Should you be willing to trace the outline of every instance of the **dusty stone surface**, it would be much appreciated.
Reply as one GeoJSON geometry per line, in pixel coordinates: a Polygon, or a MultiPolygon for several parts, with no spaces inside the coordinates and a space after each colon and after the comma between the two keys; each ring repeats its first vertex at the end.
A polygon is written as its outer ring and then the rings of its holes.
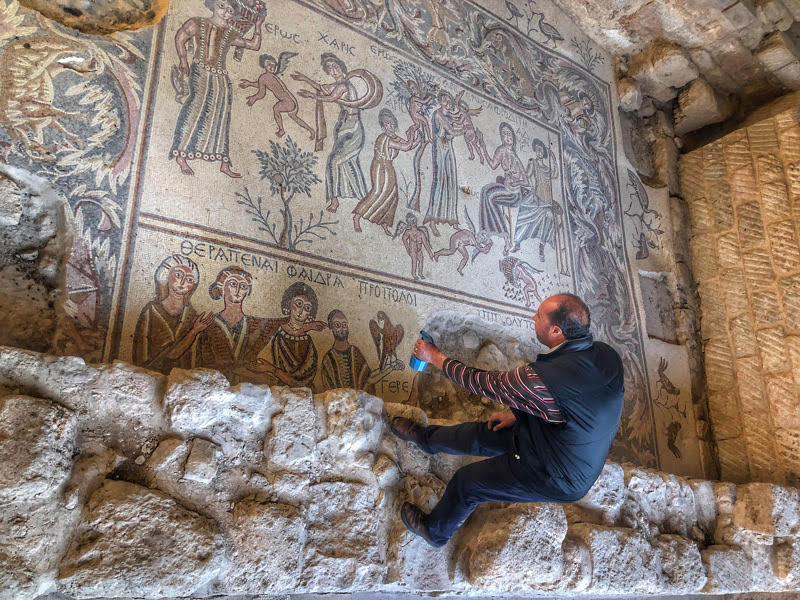
{"type": "Polygon", "coordinates": [[[734,102],[715,91],[711,85],[704,79],[700,77],[693,81],[687,88],[680,92],[678,99],[678,105],[674,111],[675,129],[678,136],[724,120],[732,114],[734,107],[734,102]]]}
{"type": "Polygon", "coordinates": [[[31,598],[53,588],[72,597],[156,596],[358,592],[463,593],[501,597],[532,593],[589,594],[690,594],[702,590],[794,590],[798,572],[797,491],[787,487],[712,483],[609,462],[588,496],[575,504],[482,505],[443,549],[434,549],[404,529],[397,512],[406,499],[430,511],[454,470],[471,457],[432,458],[390,434],[384,423],[394,413],[427,423],[425,411],[351,390],[335,390],[318,395],[304,388],[230,386],[208,371],[175,371],[165,387],[162,375],[117,364],[103,374],[105,385],[120,387],[134,375],[141,380],[130,389],[153,389],[153,441],[139,445],[140,433],[129,427],[130,440],[100,436],[82,421],[106,406],[94,366],[3,347],[5,396],[0,401],[0,471],[8,480],[1,493],[25,489],[0,507],[2,583],[19,598],[31,598]],[[194,396],[240,410],[241,421],[226,429],[186,399],[194,396]],[[74,407],[8,392],[10,385],[70,395],[74,407]],[[22,438],[4,433],[22,431],[19,421],[35,423],[22,438]],[[255,410],[259,401],[270,409],[255,410]],[[70,379],[65,367],[76,368],[70,379]]]}
{"type": "Polygon", "coordinates": [[[59,588],[76,597],[141,595],[152,596],[179,595],[202,588],[220,569],[222,539],[214,522],[182,507],[165,494],[126,482],[107,480],[90,498],[75,536],[61,563],[58,579],[59,588]]]}
{"type": "Polygon", "coordinates": [[[20,4],[37,11],[46,17],[85,33],[109,34],[119,31],[131,30],[154,25],[162,19],[169,5],[168,0],[149,0],[142,2],[134,0],[115,0],[111,2],[93,2],[89,0],[71,0],[55,2],[51,0],[22,0],[20,4]]]}

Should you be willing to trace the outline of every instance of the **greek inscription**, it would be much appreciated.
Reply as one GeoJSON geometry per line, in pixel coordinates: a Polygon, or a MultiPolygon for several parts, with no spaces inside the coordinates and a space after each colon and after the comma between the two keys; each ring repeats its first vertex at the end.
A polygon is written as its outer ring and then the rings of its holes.
{"type": "Polygon", "coordinates": [[[394,61],[392,54],[385,49],[379,46],[372,44],[369,48],[371,53],[376,56],[385,60],[390,61],[394,61]]]}
{"type": "Polygon", "coordinates": [[[286,268],[286,274],[292,278],[302,280],[321,285],[337,288],[343,288],[345,287],[341,279],[338,275],[325,271],[308,267],[297,266],[290,264],[286,268]]]}
{"type": "Polygon", "coordinates": [[[276,273],[278,272],[278,260],[269,258],[255,253],[241,251],[236,249],[224,247],[209,243],[201,242],[194,242],[187,239],[181,240],[180,249],[181,254],[188,257],[192,256],[210,259],[216,262],[238,263],[245,267],[254,268],[276,273]]]}
{"type": "Polygon", "coordinates": [[[410,381],[390,380],[382,380],[376,384],[376,392],[381,393],[387,393],[393,394],[406,393],[410,392],[410,381]]]}
{"type": "Polygon", "coordinates": [[[374,298],[415,307],[417,306],[417,297],[415,293],[389,286],[376,284],[364,281],[359,281],[359,299],[366,297],[372,297],[374,298]]]}
{"type": "Polygon", "coordinates": [[[355,56],[355,47],[343,41],[341,41],[334,37],[332,37],[328,34],[318,31],[318,42],[321,42],[339,51],[351,56],[355,56]]]}
{"type": "Polygon", "coordinates": [[[297,44],[301,44],[301,39],[298,33],[285,30],[275,23],[265,23],[264,28],[267,33],[294,43],[297,44]]]}

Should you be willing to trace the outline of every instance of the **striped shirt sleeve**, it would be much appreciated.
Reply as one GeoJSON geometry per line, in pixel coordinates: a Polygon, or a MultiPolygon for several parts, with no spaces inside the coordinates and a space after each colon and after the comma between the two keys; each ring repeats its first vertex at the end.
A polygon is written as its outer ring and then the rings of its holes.
{"type": "Polygon", "coordinates": [[[549,423],[557,424],[566,422],[556,401],[541,379],[530,364],[508,371],[487,371],[466,366],[459,361],[449,358],[444,361],[442,369],[444,373],[450,380],[477,395],[485,397],[517,410],[525,412],[540,418],[549,423]]]}

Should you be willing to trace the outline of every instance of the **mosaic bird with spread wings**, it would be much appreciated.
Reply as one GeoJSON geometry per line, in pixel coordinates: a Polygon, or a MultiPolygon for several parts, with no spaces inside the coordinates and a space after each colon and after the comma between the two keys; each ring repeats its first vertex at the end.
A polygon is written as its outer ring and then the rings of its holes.
{"type": "Polygon", "coordinates": [[[404,330],[401,324],[394,326],[384,311],[379,311],[374,319],[370,320],[369,325],[370,332],[374,342],[378,356],[379,365],[379,369],[383,369],[388,365],[398,360],[396,353],[396,349],[400,344],[404,335],[404,330]]]}

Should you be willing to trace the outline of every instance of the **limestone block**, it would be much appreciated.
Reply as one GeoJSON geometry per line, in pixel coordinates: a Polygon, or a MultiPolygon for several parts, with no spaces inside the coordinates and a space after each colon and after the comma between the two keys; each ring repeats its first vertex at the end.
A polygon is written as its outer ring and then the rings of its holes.
{"type": "Polygon", "coordinates": [[[628,77],[623,77],[617,80],[617,90],[619,98],[619,106],[621,110],[628,112],[638,111],[642,104],[642,94],[640,89],[634,80],[628,77]]]}
{"type": "Polygon", "coordinates": [[[639,468],[624,467],[625,483],[625,495],[620,511],[619,522],[626,526],[640,531],[649,538],[652,531],[680,534],[686,537],[696,521],[696,511],[694,503],[694,493],[686,481],[675,476],[639,468]]]}
{"type": "Polygon", "coordinates": [[[785,32],[779,31],[775,31],[764,38],[756,51],[757,57],[767,70],[775,72],[789,64],[796,61],[800,58],[800,49],[792,38],[785,32]]]}
{"type": "Polygon", "coordinates": [[[486,370],[508,370],[510,367],[508,360],[497,345],[492,342],[488,342],[481,346],[473,363],[475,367],[486,370]]]}
{"type": "Polygon", "coordinates": [[[313,593],[335,592],[345,590],[349,592],[364,592],[376,589],[385,582],[387,568],[386,564],[366,563],[354,557],[327,555],[310,548],[304,560],[304,567],[299,587],[313,593]]]}
{"type": "Polygon", "coordinates": [[[77,420],[73,412],[51,401],[24,396],[7,396],[0,399],[0,504],[45,502],[54,499],[60,488],[68,479],[73,465],[73,456],[76,450],[77,420]]]}
{"type": "Polygon", "coordinates": [[[727,339],[712,339],[707,342],[705,346],[705,363],[708,389],[711,391],[722,392],[729,390],[735,383],[732,353],[727,339]]]}
{"type": "Polygon", "coordinates": [[[795,482],[798,474],[800,474],[800,428],[787,429],[778,427],[774,432],[776,446],[781,463],[787,472],[795,474],[795,482]]]}
{"type": "Polygon", "coordinates": [[[800,266],[800,247],[795,229],[793,220],[785,220],[770,224],[768,227],[768,233],[772,251],[774,265],[778,271],[782,271],[786,273],[797,270],[800,266]]]}
{"type": "Polygon", "coordinates": [[[795,488],[788,488],[766,483],[751,483],[739,486],[734,511],[734,526],[746,532],[761,536],[766,541],[771,541],[771,537],[782,537],[800,535],[800,494],[795,488]]]}
{"type": "Polygon", "coordinates": [[[678,149],[672,137],[664,136],[657,136],[651,147],[653,154],[653,163],[656,174],[656,178],[667,186],[670,194],[677,195],[680,193],[680,185],[678,175],[678,149]]]}
{"type": "Polygon", "coordinates": [[[322,435],[325,439],[319,443],[326,460],[340,469],[348,470],[359,455],[374,451],[378,448],[381,436],[384,430],[384,424],[382,416],[383,404],[381,399],[362,392],[351,390],[333,390],[316,397],[316,402],[321,402],[327,415],[322,435]]]}
{"type": "Polygon", "coordinates": [[[151,440],[161,435],[165,427],[160,401],[164,382],[164,376],[119,362],[109,365],[89,366],[80,358],[47,356],[37,353],[0,346],[0,386],[28,390],[37,395],[50,398],[75,412],[81,434],[88,439],[95,440],[132,456],[140,455],[143,446],[151,440]]]}
{"type": "Polygon", "coordinates": [[[749,202],[737,206],[735,211],[738,219],[738,223],[739,237],[743,251],[750,247],[764,242],[764,229],[759,204],[755,202],[749,202]]]}
{"type": "Polygon", "coordinates": [[[385,402],[383,405],[383,409],[386,416],[387,429],[393,418],[398,417],[403,417],[408,418],[422,425],[428,425],[428,420],[427,415],[424,411],[417,407],[405,404],[385,402]]]}
{"type": "Polygon", "coordinates": [[[230,594],[264,594],[285,592],[294,589],[300,577],[304,542],[304,520],[299,509],[291,505],[263,503],[252,500],[244,500],[235,505],[229,525],[226,530],[226,538],[230,544],[230,558],[232,565],[224,578],[226,592],[230,594]]]}
{"type": "Polygon", "coordinates": [[[702,282],[716,276],[718,272],[718,266],[715,251],[715,239],[713,233],[704,233],[693,236],[690,241],[690,250],[692,258],[692,262],[693,272],[698,282],[702,282]]]}
{"type": "Polygon", "coordinates": [[[220,445],[224,455],[248,461],[260,461],[263,440],[272,423],[273,416],[282,410],[280,398],[272,394],[269,388],[245,383],[233,388],[222,373],[203,369],[191,370],[173,369],[167,379],[167,390],[164,397],[164,409],[171,429],[187,437],[199,436],[206,437],[220,445]]]}
{"type": "Polygon", "coordinates": [[[783,305],[783,311],[786,317],[786,324],[789,328],[794,329],[800,328],[800,276],[795,275],[780,279],[779,284],[781,298],[783,305]]]}
{"type": "Polygon", "coordinates": [[[317,444],[319,428],[317,424],[320,419],[310,390],[300,388],[294,389],[280,388],[280,403],[284,408],[282,413],[274,417],[271,430],[264,441],[264,451],[270,470],[284,470],[297,473],[308,473],[318,464],[317,444]]]}
{"type": "Polygon", "coordinates": [[[800,89],[800,61],[794,61],[782,67],[774,72],[775,77],[780,81],[783,86],[790,90],[796,90],[800,89]]]}
{"type": "Polygon", "coordinates": [[[715,594],[738,593],[751,590],[751,582],[752,578],[750,562],[744,550],[736,546],[718,545],[713,545],[701,551],[703,562],[706,568],[707,582],[703,592],[714,592],[715,594]]]}
{"type": "Polygon", "coordinates": [[[387,495],[377,488],[357,483],[333,481],[312,485],[309,489],[309,504],[306,517],[308,526],[307,533],[307,545],[324,555],[334,557],[350,557],[365,562],[378,563],[385,559],[387,542],[385,533],[390,516],[386,501],[387,495]]]}
{"type": "Polygon", "coordinates": [[[149,0],[145,2],[138,2],[134,0],[116,0],[112,2],[88,2],[84,0],[71,0],[56,2],[45,0],[22,0],[22,5],[40,12],[48,18],[86,33],[108,34],[117,31],[137,29],[158,23],[166,12],[169,3],[168,0],[149,0]]]}
{"type": "Polygon", "coordinates": [[[784,585],[789,588],[795,588],[800,581],[800,542],[796,539],[785,539],[775,544],[772,549],[772,555],[771,559],[774,576],[784,585]]]}
{"type": "Polygon", "coordinates": [[[756,291],[757,288],[769,287],[776,277],[772,267],[770,255],[768,251],[759,248],[755,248],[750,251],[743,254],[743,264],[745,277],[745,281],[749,289],[756,291]]]}
{"type": "Polygon", "coordinates": [[[709,410],[712,422],[714,426],[714,435],[717,440],[725,440],[739,437],[742,433],[742,427],[737,394],[733,391],[709,394],[709,410]]]}
{"type": "Polygon", "coordinates": [[[59,591],[81,598],[104,596],[152,596],[189,595],[206,584],[219,573],[222,557],[222,540],[214,522],[182,507],[165,494],[129,482],[106,480],[90,499],[77,532],[61,564],[57,583],[59,591]]]}
{"type": "Polygon", "coordinates": [[[700,551],[696,543],[684,537],[676,535],[658,535],[654,541],[654,549],[659,553],[661,560],[661,566],[664,578],[663,586],[659,593],[670,594],[685,594],[699,591],[705,586],[707,579],[700,551]]]}
{"type": "Polygon", "coordinates": [[[630,67],[628,75],[637,81],[642,87],[643,92],[661,102],[666,102],[674,98],[677,92],[676,88],[680,88],[698,76],[697,69],[680,46],[674,45],[667,42],[660,41],[652,44],[644,51],[632,57],[630,61],[630,67]]]}
{"type": "Polygon", "coordinates": [[[773,421],[780,424],[782,428],[796,428],[800,427],[800,414],[797,403],[797,394],[793,378],[791,373],[781,373],[766,377],[766,389],[773,421]]]}
{"type": "Polygon", "coordinates": [[[597,480],[583,498],[577,501],[576,505],[602,513],[603,521],[609,524],[616,522],[617,516],[625,498],[625,478],[623,468],[617,464],[607,462],[597,480]]]}
{"type": "Polygon", "coordinates": [[[562,576],[551,585],[542,584],[538,587],[542,590],[553,593],[566,592],[573,594],[578,594],[585,591],[591,584],[592,567],[589,549],[583,541],[570,537],[566,537],[562,545],[563,559],[564,564],[562,576]]]}
{"type": "Polygon", "coordinates": [[[652,594],[661,589],[662,583],[660,556],[653,551],[645,536],[630,529],[603,526],[584,523],[579,523],[569,527],[569,535],[578,538],[588,547],[592,563],[591,591],[595,594],[652,594]]]}
{"type": "MultiPolygon", "coordinates": [[[[401,481],[400,490],[396,496],[395,504],[391,511],[391,526],[389,532],[389,544],[387,557],[388,569],[386,582],[397,588],[422,592],[449,589],[454,584],[449,565],[450,557],[454,551],[455,545],[453,541],[441,548],[433,548],[420,538],[410,533],[399,518],[399,512],[402,502],[407,501],[419,507],[425,512],[430,512],[441,496],[445,486],[442,481],[431,475],[416,477],[406,477],[401,481]]],[[[472,524],[469,518],[462,528],[461,534],[466,536],[466,528],[472,524]]]]}
{"type": "Polygon", "coordinates": [[[715,91],[711,85],[701,77],[697,77],[686,90],[682,90],[678,96],[678,105],[674,111],[675,131],[677,135],[681,136],[714,123],[718,123],[726,119],[732,113],[734,106],[732,102],[715,91]]]}
{"type": "Polygon", "coordinates": [[[219,461],[220,449],[218,445],[201,438],[195,438],[192,442],[191,450],[184,465],[183,476],[184,480],[192,481],[203,484],[209,484],[216,476],[219,465],[219,461]]]}
{"type": "Polygon", "coordinates": [[[372,467],[372,471],[375,477],[378,487],[383,488],[388,488],[393,487],[399,482],[400,476],[400,471],[397,465],[392,459],[382,453],[377,458],[372,467]]]}
{"type": "Polygon", "coordinates": [[[564,568],[562,542],[567,531],[567,521],[562,507],[556,504],[514,504],[506,508],[494,508],[481,512],[481,526],[471,531],[469,537],[465,537],[460,552],[467,581],[477,589],[500,593],[519,593],[535,589],[541,585],[555,582],[562,577],[564,568]]]}
{"type": "Polygon", "coordinates": [[[762,328],[756,332],[756,337],[763,370],[767,372],[776,372],[784,370],[787,365],[788,360],[785,331],[782,327],[762,328]]]}
{"type": "Polygon", "coordinates": [[[712,483],[710,481],[694,480],[690,480],[689,484],[694,494],[694,503],[696,511],[696,519],[698,527],[706,534],[712,534],[716,526],[717,512],[717,503],[712,483]]]}
{"type": "Polygon", "coordinates": [[[757,351],[754,329],[749,315],[744,315],[731,319],[729,323],[734,354],[737,357],[752,355],[757,351]]]}
{"type": "Polygon", "coordinates": [[[723,14],[731,23],[737,29],[742,29],[752,24],[756,20],[754,0],[740,0],[723,10],[723,14]]]}

